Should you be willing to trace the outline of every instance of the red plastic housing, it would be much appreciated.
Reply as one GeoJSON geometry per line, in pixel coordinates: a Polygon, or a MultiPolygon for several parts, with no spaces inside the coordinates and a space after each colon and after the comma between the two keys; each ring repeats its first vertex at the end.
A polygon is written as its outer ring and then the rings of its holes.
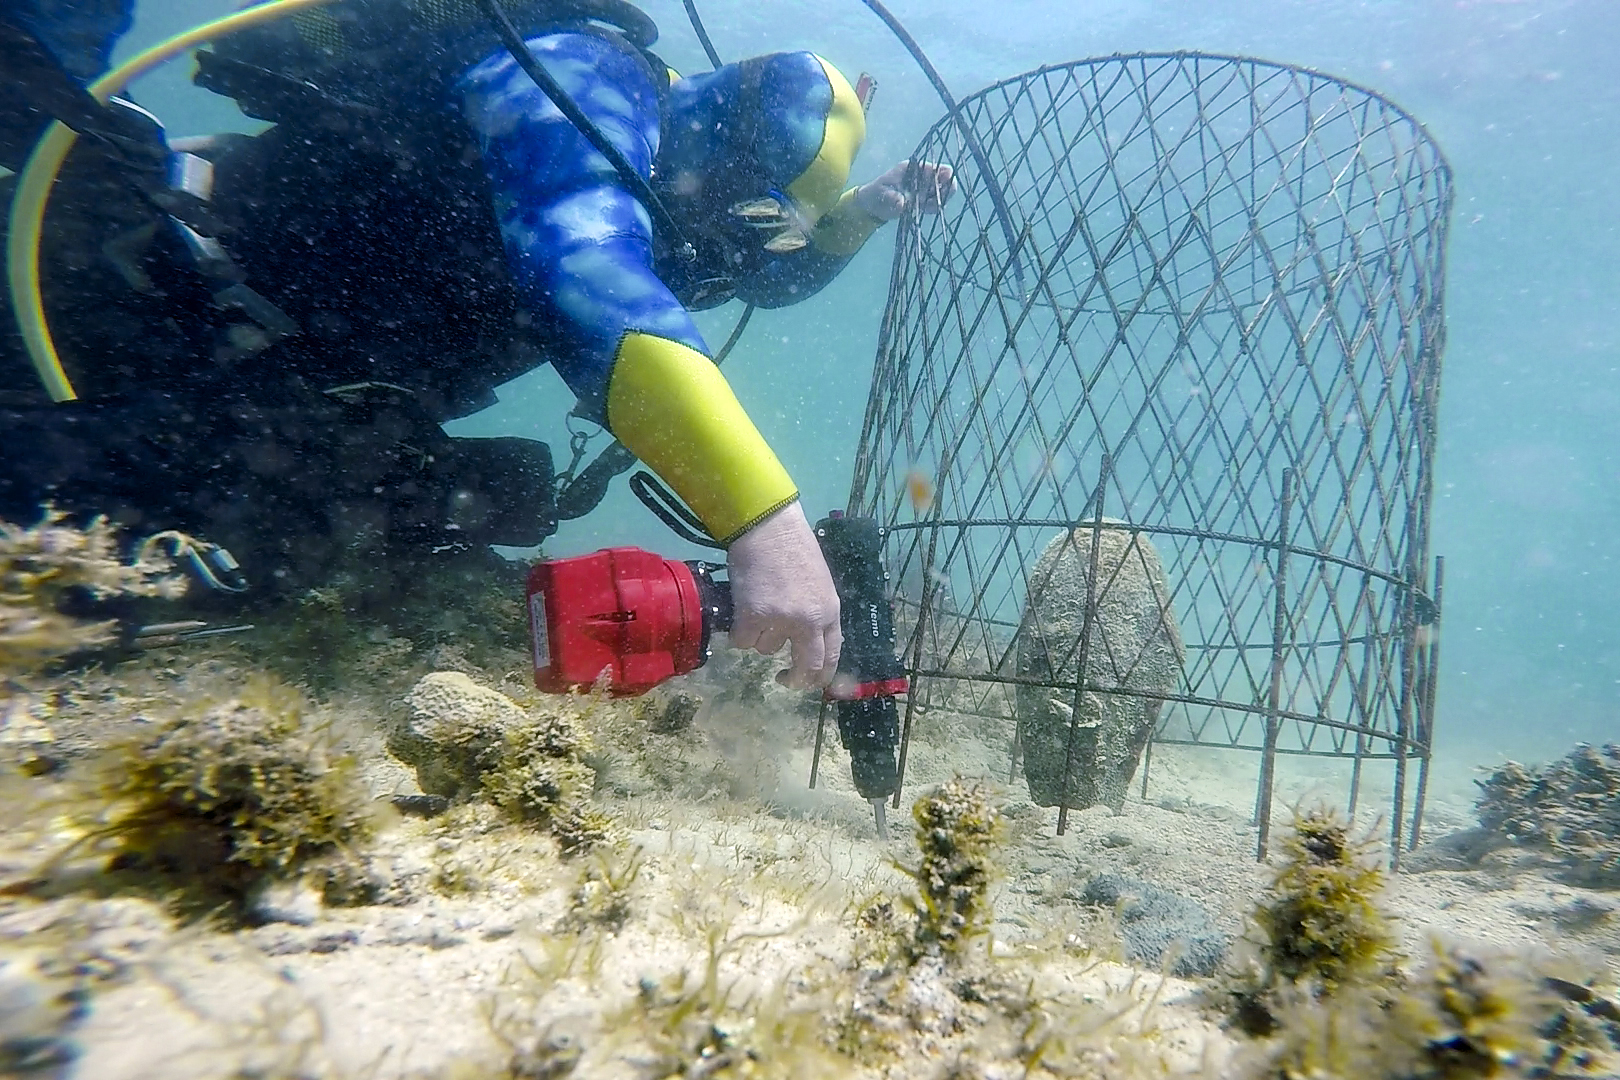
{"type": "Polygon", "coordinates": [[[635,547],[618,547],[583,556],[543,561],[532,567],[527,585],[536,685],[542,691],[560,693],[592,687],[605,671],[611,695],[637,696],[668,678],[694,670],[703,662],[703,611],[693,571],[683,562],[666,559],[635,547]]]}
{"type": "Polygon", "coordinates": [[[897,678],[861,683],[857,683],[836,677],[823,693],[824,699],[828,701],[848,701],[897,696],[909,692],[909,677],[898,677],[897,678]]]}

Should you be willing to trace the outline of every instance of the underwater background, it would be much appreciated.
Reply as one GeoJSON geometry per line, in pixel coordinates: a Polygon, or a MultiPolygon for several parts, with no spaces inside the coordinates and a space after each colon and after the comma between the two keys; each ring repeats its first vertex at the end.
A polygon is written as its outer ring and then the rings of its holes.
{"type": "MultiPolygon", "coordinates": [[[[1440,757],[1477,762],[1558,757],[1572,742],[1613,740],[1620,688],[1620,466],[1614,421],[1620,409],[1620,241],[1614,185],[1620,166],[1620,5],[1608,0],[942,0],[925,4],[896,1],[892,6],[959,97],[1042,64],[1120,52],[1181,49],[1248,55],[1311,67],[1372,87],[1415,115],[1439,141],[1455,170],[1457,195],[1447,288],[1449,332],[1442,386],[1434,551],[1448,562],[1437,736],[1440,757]]],[[[759,312],[726,368],[727,377],[799,484],[812,517],[845,503],[888,282],[893,232],[881,234],[828,289],[794,308],[759,312]]],[[[905,156],[943,112],[940,102],[900,45],[858,0],[703,0],[699,10],[725,59],[779,50],[813,48],[851,75],[869,71],[880,84],[854,180],[864,181],[905,156]]],[[[500,405],[453,425],[455,434],[546,438],[564,464],[571,398],[554,373],[542,368],[502,388],[500,405]]],[[[677,557],[696,556],[641,507],[620,482],[594,515],[564,524],[546,552],[570,554],[631,542],[677,557]]],[[[173,136],[251,127],[231,103],[189,86],[189,64],[177,63],[135,85],[134,96],[164,120],[173,136]]],[[[119,57],[235,6],[230,1],[142,0],[119,57]]],[[[707,64],[678,2],[648,0],[663,35],[656,49],[678,70],[704,70],[707,64]]],[[[699,317],[712,348],[718,348],[741,309],[735,304],[699,317]]]]}

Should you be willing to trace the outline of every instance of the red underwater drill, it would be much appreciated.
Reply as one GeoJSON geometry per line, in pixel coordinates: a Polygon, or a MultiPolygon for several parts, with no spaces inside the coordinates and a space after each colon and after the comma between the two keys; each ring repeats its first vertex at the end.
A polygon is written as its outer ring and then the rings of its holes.
{"type": "MultiPolygon", "coordinates": [[[[591,687],[605,675],[608,692],[618,696],[641,695],[662,681],[698,668],[711,656],[711,635],[732,625],[730,584],[713,576],[722,567],[707,562],[670,560],[637,548],[621,546],[578,557],[541,561],[531,570],[527,588],[537,688],[558,694],[591,687]]],[[[880,554],[885,531],[874,520],[834,512],[817,523],[815,531],[841,601],[843,645],[836,678],[824,695],[835,704],[841,741],[851,755],[854,784],[862,797],[874,803],[882,833],[881,801],[898,790],[896,695],[908,691],[906,672],[895,654],[894,631],[880,554]]]]}

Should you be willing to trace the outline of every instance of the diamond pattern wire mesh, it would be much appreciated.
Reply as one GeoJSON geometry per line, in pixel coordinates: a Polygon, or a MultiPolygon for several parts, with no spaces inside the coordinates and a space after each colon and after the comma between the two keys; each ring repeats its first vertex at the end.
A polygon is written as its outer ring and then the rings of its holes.
{"type": "MultiPolygon", "coordinates": [[[[1037,556],[1067,526],[1082,548],[1099,521],[1122,522],[1157,548],[1187,651],[1182,689],[1160,710],[1154,741],[1252,749],[1264,754],[1256,809],[1264,846],[1277,753],[1340,755],[1361,760],[1394,759],[1394,851],[1400,848],[1408,759],[1422,762],[1412,829],[1415,840],[1431,738],[1434,604],[1429,532],[1436,407],[1443,341],[1442,290],[1452,177],[1441,152],[1415,120],[1376,94],[1320,74],[1251,59],[1193,54],[1116,56],[1037,70],[979,92],[928,133],[914,157],[953,165],[961,193],[941,214],[903,220],[850,505],[887,525],[901,643],[917,681],[907,710],[932,704],[989,718],[1011,734],[1017,676],[1014,645],[1037,556]],[[1014,220],[1000,219],[965,132],[984,149],[1014,220]],[[936,487],[931,503],[914,498],[924,481],[936,487]]],[[[1086,691],[1123,693],[1132,658],[1113,655],[1105,626],[1092,625],[1086,691]]]]}

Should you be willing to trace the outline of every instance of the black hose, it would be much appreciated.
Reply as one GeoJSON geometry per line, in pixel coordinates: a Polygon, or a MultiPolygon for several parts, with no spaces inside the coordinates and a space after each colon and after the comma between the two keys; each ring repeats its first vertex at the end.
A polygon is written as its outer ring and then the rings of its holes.
{"type": "Polygon", "coordinates": [[[666,487],[649,472],[642,470],[631,476],[630,489],[646,507],[662,520],[665,525],[687,542],[717,550],[725,550],[723,545],[715,541],[701,521],[666,487]]]}
{"type": "Polygon", "coordinates": [[[700,42],[703,49],[713,68],[717,70],[722,66],[722,62],[702,22],[694,0],[684,0],[684,5],[694,31],[700,42]]]}
{"type": "Polygon", "coordinates": [[[574,520],[595,509],[605,496],[609,484],[617,476],[634,466],[637,460],[634,454],[615,439],[582,471],[570,480],[556,498],[556,514],[559,520],[574,520]]]}
{"type": "Polygon", "coordinates": [[[684,232],[648,183],[584,113],[564,89],[540,64],[497,0],[479,0],[480,5],[494,24],[503,43],[519,66],[537,85],[570,122],[611,165],[622,181],[655,219],[687,262],[696,258],[696,249],[685,237],[684,232]]]}
{"type": "Polygon", "coordinates": [[[751,303],[746,305],[739,319],[725,343],[715,356],[713,362],[718,366],[723,363],[739,340],[748,325],[755,310],[755,305],[751,303]]]}
{"type": "Polygon", "coordinates": [[[1026,289],[1020,258],[1017,254],[1018,245],[1017,232],[1013,225],[1010,209],[983,146],[960,112],[957,103],[940,75],[916,41],[880,0],[862,0],[866,5],[886,24],[912,56],[932,84],[958,128],[983,177],[1006,242],[1021,297],[1026,289]]]}

